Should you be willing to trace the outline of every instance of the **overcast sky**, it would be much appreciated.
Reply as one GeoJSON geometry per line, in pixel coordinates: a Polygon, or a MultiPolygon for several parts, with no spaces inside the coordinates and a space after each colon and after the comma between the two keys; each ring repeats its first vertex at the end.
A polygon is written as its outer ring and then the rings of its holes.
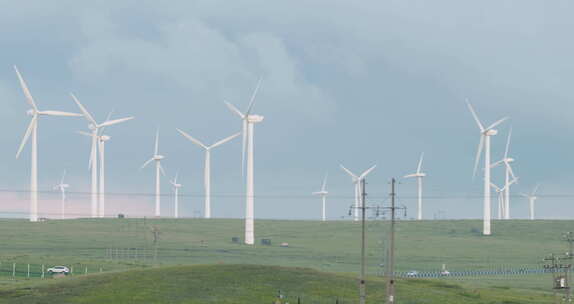
{"type": "MultiPolygon", "coordinates": [[[[100,1],[17,2],[0,0],[0,101],[1,158],[0,188],[25,191],[29,186],[29,145],[17,161],[14,157],[29,120],[26,103],[12,66],[18,65],[41,109],[79,111],[68,94],[73,91],[99,121],[113,109],[115,118],[132,115],[137,119],[105,130],[112,138],[106,147],[107,187],[110,193],[153,193],[154,169],[138,169],[152,154],[155,129],[160,125],[162,162],[170,178],[180,169],[183,214],[189,216],[202,211],[203,151],[174,131],[179,127],[209,144],[241,130],[240,120],[224,106],[224,99],[245,110],[258,78],[264,79],[253,111],[266,117],[255,131],[256,216],[260,218],[319,218],[321,201],[309,194],[319,189],[324,173],[329,172],[328,217],[334,219],[346,215],[353,191],[351,180],[339,167],[340,162],[357,173],[376,163],[378,167],[369,177],[367,190],[373,203],[387,199],[390,178],[414,172],[420,152],[425,152],[425,218],[430,218],[441,209],[450,218],[481,218],[481,178],[471,179],[479,131],[463,101],[468,97],[485,124],[510,115],[492,141],[493,160],[501,159],[509,127],[514,127],[511,151],[520,181],[512,193],[528,192],[537,182],[541,183],[537,214],[550,218],[572,218],[573,179],[574,81],[572,1],[305,1],[169,1],[100,1]]],[[[42,117],[39,127],[39,183],[42,190],[50,191],[66,168],[71,191],[89,192],[89,140],[74,132],[88,129],[85,119],[42,117]]],[[[243,180],[241,173],[241,139],[237,139],[214,150],[212,160],[213,214],[217,217],[242,217],[244,213],[243,180]]],[[[153,196],[108,195],[108,213],[153,214],[153,196]]],[[[27,195],[6,192],[2,204],[7,212],[28,211],[27,195]]],[[[409,207],[409,217],[414,215],[415,180],[403,180],[398,188],[402,203],[409,207]]],[[[70,195],[70,208],[80,215],[89,211],[89,201],[85,195],[70,195]]],[[[55,212],[58,195],[41,193],[40,212],[55,212]]],[[[517,196],[512,202],[512,216],[527,217],[527,201],[517,196]]],[[[164,215],[172,214],[172,198],[164,197],[164,215]]],[[[502,184],[502,169],[495,170],[493,182],[502,184]]],[[[172,193],[166,178],[161,191],[172,193]]]]}

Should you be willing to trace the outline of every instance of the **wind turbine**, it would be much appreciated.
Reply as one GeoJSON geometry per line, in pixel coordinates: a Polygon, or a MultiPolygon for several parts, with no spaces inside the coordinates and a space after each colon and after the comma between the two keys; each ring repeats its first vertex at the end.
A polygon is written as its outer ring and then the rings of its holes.
{"type": "Polygon", "coordinates": [[[314,192],[311,194],[320,196],[322,200],[322,220],[323,222],[326,221],[326,198],[328,194],[328,192],[326,189],[327,175],[326,173],[322,183],[321,190],[316,192],[314,192]]]}
{"type": "Polygon", "coordinates": [[[246,111],[243,113],[230,103],[225,102],[229,109],[240,117],[243,122],[242,164],[243,172],[245,169],[245,157],[247,153],[246,186],[246,204],[245,227],[245,244],[254,245],[254,172],[253,141],[254,125],[263,121],[264,117],[263,116],[251,114],[254,102],[261,83],[261,78],[258,82],[246,111]]]}
{"type": "Polygon", "coordinates": [[[100,124],[98,124],[94,118],[80,102],[74,94],[70,94],[75,103],[77,104],[84,116],[88,121],[88,127],[92,133],[87,135],[92,137],[91,153],[90,154],[89,166],[91,166],[91,213],[92,217],[104,217],[105,205],[104,170],[103,162],[104,160],[103,143],[111,138],[105,135],[100,136],[99,131],[106,127],[127,121],[132,119],[135,117],[127,117],[118,119],[110,120],[110,113],[107,120],[100,124]],[[98,205],[98,172],[97,161],[98,147],[100,147],[100,156],[102,163],[100,168],[103,172],[100,172],[100,182],[99,197],[100,201],[98,205]]]}
{"type": "Polygon", "coordinates": [[[177,172],[173,180],[170,181],[170,183],[173,187],[175,193],[174,194],[175,204],[174,211],[174,217],[177,218],[179,217],[178,206],[179,190],[182,186],[181,184],[177,183],[178,175],[178,173],[177,172]]]}
{"type": "Polygon", "coordinates": [[[512,133],[512,128],[508,134],[506,146],[504,155],[503,159],[500,160],[494,163],[491,167],[492,168],[496,167],[501,164],[504,164],[505,168],[505,182],[504,199],[503,204],[504,202],[504,213],[503,215],[504,219],[510,219],[510,185],[511,181],[510,178],[517,179],[510,165],[510,163],[514,162],[514,158],[508,157],[510,141],[512,133]]]}
{"type": "Polygon", "coordinates": [[[20,85],[24,93],[27,102],[32,108],[27,111],[27,114],[32,117],[16,154],[16,158],[18,158],[30,136],[32,136],[31,143],[31,165],[30,188],[30,221],[35,223],[38,219],[38,158],[37,133],[39,116],[67,116],[69,117],[82,116],[81,114],[58,111],[42,111],[38,109],[29,89],[28,89],[27,85],[16,66],[14,66],[15,71],[19,80],[20,85]]]}
{"type": "Polygon", "coordinates": [[[491,183],[491,187],[495,188],[497,194],[498,204],[498,219],[501,220],[504,218],[508,211],[507,212],[507,207],[508,207],[505,203],[504,194],[506,190],[511,185],[517,182],[517,178],[516,178],[507,184],[502,188],[499,187],[493,183],[491,183]]]}
{"type": "Polygon", "coordinates": [[[210,176],[211,150],[212,149],[225,143],[242,134],[238,133],[223,139],[215,143],[210,146],[204,144],[198,140],[192,137],[187,133],[179,129],[176,130],[186,138],[195,144],[205,149],[206,154],[205,155],[204,178],[205,199],[204,210],[204,217],[208,219],[211,218],[211,192],[210,190],[211,180],[210,176]]]}
{"type": "Polygon", "coordinates": [[[422,153],[419,160],[416,173],[410,174],[403,177],[406,178],[417,178],[418,188],[418,205],[417,218],[418,220],[422,220],[422,185],[423,179],[426,175],[426,173],[421,172],[422,163],[423,161],[424,153],[422,153]]]}
{"type": "Polygon", "coordinates": [[[535,202],[537,199],[536,193],[539,187],[539,184],[537,184],[534,188],[532,192],[529,194],[522,193],[521,195],[525,197],[529,200],[529,212],[530,220],[534,220],[535,218],[535,211],[534,207],[535,202]]]}
{"type": "Polygon", "coordinates": [[[477,152],[475,162],[473,173],[473,177],[475,177],[483,147],[484,145],[484,157],[485,161],[484,170],[484,192],[483,215],[483,235],[491,235],[491,192],[490,169],[491,165],[490,160],[490,137],[497,134],[497,130],[493,129],[497,126],[509,118],[505,117],[497,121],[486,128],[484,128],[473,108],[467,100],[467,105],[480,130],[480,141],[477,152]]]}
{"type": "Polygon", "coordinates": [[[153,161],[155,161],[156,165],[156,183],[155,192],[156,190],[155,199],[155,216],[158,217],[160,216],[160,172],[165,176],[165,171],[161,165],[161,161],[165,157],[159,154],[159,128],[156,132],[154,155],[147,161],[142,165],[141,169],[145,168],[147,165],[153,161]]]}
{"type": "Polygon", "coordinates": [[[362,195],[361,182],[370,172],[376,168],[376,165],[374,165],[359,175],[357,175],[353,173],[342,165],[339,166],[348,174],[352,177],[353,182],[355,185],[355,201],[354,216],[354,220],[357,221],[359,220],[359,216],[358,209],[364,205],[364,202],[362,202],[362,195]]]}
{"type": "Polygon", "coordinates": [[[64,183],[64,179],[66,175],[66,171],[65,170],[60,181],[60,183],[54,186],[54,190],[60,190],[62,196],[61,203],[61,218],[62,220],[65,219],[65,209],[66,195],[65,191],[67,190],[65,189],[69,187],[69,184],[64,183]]]}

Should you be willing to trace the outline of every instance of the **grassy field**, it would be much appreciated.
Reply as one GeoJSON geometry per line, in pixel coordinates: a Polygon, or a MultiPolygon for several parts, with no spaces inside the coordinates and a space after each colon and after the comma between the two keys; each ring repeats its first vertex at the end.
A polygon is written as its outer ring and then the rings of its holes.
{"type": "MultiPolygon", "coordinates": [[[[16,304],[21,303],[200,303],[231,303],[235,304],[250,303],[274,303],[280,292],[284,297],[282,303],[297,303],[298,296],[302,303],[341,303],[357,303],[357,281],[352,275],[326,273],[304,268],[290,268],[274,266],[244,265],[197,265],[195,266],[174,266],[98,274],[68,278],[23,282],[7,287],[0,288],[0,303],[16,304]]],[[[397,302],[406,304],[425,303],[455,304],[462,303],[474,304],[483,303],[495,304],[530,303],[534,304],[553,303],[552,295],[544,292],[521,289],[491,288],[466,288],[457,284],[428,280],[400,280],[397,284],[397,302]]],[[[375,277],[367,281],[368,303],[381,303],[384,298],[385,284],[381,278],[375,277]]]]}
{"type": "MultiPolygon", "coordinates": [[[[276,265],[291,267],[305,267],[327,272],[356,273],[359,268],[360,224],[347,221],[335,221],[329,222],[260,220],[256,221],[256,233],[257,245],[253,246],[232,243],[231,237],[242,237],[243,221],[230,219],[81,219],[61,221],[56,220],[39,223],[31,223],[24,220],[0,220],[0,237],[3,241],[0,253],[0,275],[7,275],[13,262],[20,264],[32,263],[38,269],[39,265],[76,264],[78,270],[87,267],[92,271],[101,269],[105,271],[137,268],[151,265],[238,264],[276,265]],[[125,248],[137,248],[148,251],[148,255],[145,259],[140,256],[136,259],[126,252],[135,252],[125,248]],[[155,227],[159,232],[157,260],[153,258],[154,240],[152,231],[155,227]],[[125,254],[120,258],[110,259],[109,249],[118,249],[125,254]],[[261,238],[271,238],[272,246],[259,245],[261,238]],[[289,242],[289,248],[279,247],[280,242],[289,242]]],[[[397,226],[397,271],[415,270],[422,271],[439,270],[444,263],[451,270],[540,267],[542,258],[550,252],[562,253],[567,250],[566,244],[559,239],[562,232],[574,230],[574,221],[493,221],[494,235],[487,237],[480,235],[481,222],[471,220],[457,221],[400,221],[397,226]]],[[[547,289],[550,279],[547,275],[531,276],[513,276],[455,279],[464,286],[490,287],[522,287],[547,289]]],[[[384,257],[388,224],[382,221],[369,221],[368,226],[368,274],[374,276],[380,273],[384,257]]]]}

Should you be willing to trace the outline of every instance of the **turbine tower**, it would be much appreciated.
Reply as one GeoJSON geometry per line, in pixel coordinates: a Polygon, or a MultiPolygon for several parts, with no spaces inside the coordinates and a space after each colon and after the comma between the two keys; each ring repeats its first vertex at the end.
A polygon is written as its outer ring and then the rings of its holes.
{"type": "Polygon", "coordinates": [[[178,183],[177,184],[178,174],[177,172],[173,180],[170,181],[170,183],[173,187],[175,193],[174,194],[174,201],[175,199],[174,206],[174,216],[175,218],[179,218],[179,210],[178,212],[179,206],[178,202],[179,194],[179,189],[180,187],[181,189],[182,185],[178,183]]]}
{"type": "Polygon", "coordinates": [[[39,116],[82,116],[81,114],[58,111],[42,111],[38,109],[29,89],[28,89],[27,85],[16,66],[14,66],[15,71],[19,80],[20,85],[24,93],[27,102],[32,108],[27,111],[27,114],[32,117],[16,154],[16,158],[18,158],[31,134],[31,164],[30,187],[30,213],[29,218],[31,222],[36,222],[38,219],[38,159],[37,133],[39,116]]]}
{"type": "Polygon", "coordinates": [[[361,182],[370,172],[376,168],[376,165],[374,165],[365,171],[361,174],[357,176],[357,175],[353,173],[342,165],[340,165],[340,166],[346,173],[350,175],[355,186],[355,201],[354,216],[354,220],[357,221],[359,220],[359,214],[358,209],[364,205],[364,202],[362,202],[362,193],[361,182]]]}
{"type": "MultiPolygon", "coordinates": [[[[110,120],[110,113],[107,120],[100,124],[98,124],[94,118],[80,102],[74,94],[70,94],[75,103],[77,104],[84,116],[88,122],[88,127],[91,131],[91,134],[87,134],[92,138],[89,166],[91,166],[91,217],[104,217],[105,200],[104,177],[104,168],[103,164],[104,158],[103,148],[103,143],[111,138],[105,135],[100,135],[100,131],[106,127],[124,122],[132,119],[135,117],[128,117],[112,120],[110,120]],[[100,172],[100,182],[99,197],[100,201],[98,204],[98,170],[97,163],[98,147],[100,147],[100,156],[102,163],[100,168],[103,172],[100,172]]],[[[82,131],[80,134],[86,135],[82,131]]]]}
{"type": "Polygon", "coordinates": [[[320,191],[314,192],[311,194],[320,196],[322,201],[322,221],[325,222],[326,220],[326,198],[328,194],[328,191],[326,190],[327,174],[325,174],[320,191]]]}
{"type": "Polygon", "coordinates": [[[192,137],[187,133],[179,129],[176,130],[186,138],[195,144],[205,149],[204,181],[205,198],[204,211],[204,217],[207,219],[211,218],[211,177],[210,169],[211,157],[211,149],[221,145],[233,139],[242,133],[238,133],[223,139],[215,143],[210,146],[204,144],[198,140],[192,137]]]}
{"type": "Polygon", "coordinates": [[[417,220],[422,220],[422,187],[423,179],[426,175],[426,173],[421,172],[422,165],[424,154],[425,153],[422,153],[419,160],[416,173],[410,174],[403,177],[406,178],[417,178],[418,188],[418,205],[417,216],[417,220]]]}
{"type": "Polygon", "coordinates": [[[534,187],[533,191],[529,194],[522,193],[521,195],[525,197],[529,200],[529,214],[530,220],[534,220],[535,218],[535,202],[537,199],[536,193],[539,187],[539,184],[538,184],[534,187]]]}
{"type": "Polygon", "coordinates": [[[60,190],[62,196],[61,203],[61,218],[62,220],[65,219],[65,209],[66,195],[65,191],[67,190],[65,189],[69,187],[69,184],[64,183],[64,180],[66,175],[66,171],[65,170],[60,181],[60,183],[54,186],[54,190],[60,190]]]}
{"type": "Polygon", "coordinates": [[[142,165],[141,169],[145,168],[148,164],[155,160],[156,164],[156,176],[155,199],[155,216],[159,218],[161,214],[160,211],[160,171],[165,177],[165,171],[161,165],[161,161],[165,157],[159,154],[159,128],[156,132],[154,155],[147,161],[142,165]]]}
{"type": "Polygon", "coordinates": [[[249,104],[244,114],[233,105],[227,102],[225,102],[229,109],[240,117],[243,122],[243,128],[242,132],[243,136],[242,163],[242,171],[245,171],[245,158],[247,155],[246,176],[246,202],[245,225],[245,244],[252,245],[254,244],[254,198],[254,158],[253,152],[254,147],[253,143],[254,125],[263,121],[264,117],[263,116],[251,114],[254,102],[262,80],[260,78],[253,93],[249,104]]]}
{"type": "Polygon", "coordinates": [[[485,163],[484,168],[484,191],[483,214],[483,235],[491,235],[491,192],[490,169],[491,165],[490,158],[490,137],[497,134],[497,130],[493,129],[508,118],[506,117],[497,121],[486,128],[484,128],[482,124],[470,103],[467,100],[467,105],[480,130],[480,141],[477,152],[475,162],[473,173],[473,177],[475,176],[477,170],[483,147],[484,147],[484,159],[485,163]]]}
{"type": "Polygon", "coordinates": [[[504,164],[505,168],[505,180],[504,201],[503,199],[504,209],[503,218],[507,220],[510,219],[510,186],[511,182],[510,178],[517,179],[511,167],[510,163],[514,162],[514,158],[508,157],[510,141],[512,133],[512,128],[508,134],[506,146],[504,156],[500,161],[498,161],[491,166],[491,168],[497,167],[499,165],[504,164]]]}

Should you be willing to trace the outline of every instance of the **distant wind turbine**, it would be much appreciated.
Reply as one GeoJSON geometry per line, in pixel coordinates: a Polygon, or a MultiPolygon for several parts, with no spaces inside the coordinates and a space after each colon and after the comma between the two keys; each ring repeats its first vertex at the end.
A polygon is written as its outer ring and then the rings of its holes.
{"type": "Polygon", "coordinates": [[[161,215],[160,210],[160,172],[165,176],[165,171],[161,165],[161,161],[165,157],[159,154],[159,128],[156,132],[155,146],[154,151],[154,155],[147,161],[142,165],[141,169],[145,168],[148,164],[155,160],[156,164],[156,177],[155,198],[155,216],[158,217],[161,215]]]}
{"type": "MultiPolygon", "coordinates": [[[[87,134],[92,137],[92,142],[90,155],[89,166],[91,166],[91,213],[92,217],[103,217],[105,210],[105,201],[104,168],[103,163],[104,159],[104,155],[103,151],[104,147],[103,143],[111,138],[105,135],[100,135],[100,130],[103,130],[105,127],[117,124],[133,119],[135,117],[127,117],[118,119],[110,120],[110,114],[105,122],[98,124],[94,118],[80,102],[74,94],[70,94],[75,103],[77,104],[84,116],[88,122],[88,127],[91,131],[91,134],[87,134]],[[100,176],[100,188],[98,192],[98,170],[97,162],[98,154],[98,147],[100,147],[100,157],[102,162],[100,176]],[[98,204],[98,194],[99,192],[99,198],[100,202],[98,204]]],[[[80,134],[87,135],[82,133],[80,134]]]]}
{"type": "Polygon", "coordinates": [[[346,172],[346,173],[350,175],[355,186],[355,201],[354,216],[354,220],[357,221],[359,220],[359,214],[358,209],[364,205],[364,202],[362,202],[362,195],[361,182],[370,172],[376,168],[376,164],[368,169],[361,174],[357,175],[353,173],[342,165],[339,166],[346,172]]]}
{"type": "Polygon", "coordinates": [[[522,193],[521,195],[525,197],[529,200],[529,214],[530,220],[534,220],[535,218],[535,202],[537,199],[536,193],[539,187],[539,184],[538,184],[534,187],[533,191],[529,194],[522,193]]]}
{"type": "Polygon", "coordinates": [[[174,194],[174,217],[177,218],[179,217],[179,206],[178,202],[179,194],[179,188],[181,188],[183,186],[177,182],[178,177],[178,173],[177,172],[173,180],[170,181],[170,183],[173,187],[175,193],[174,194]]]}
{"type": "Polygon", "coordinates": [[[320,191],[314,192],[311,194],[320,196],[322,201],[322,220],[323,222],[326,221],[326,198],[328,194],[328,191],[326,190],[327,174],[325,174],[320,191]]]}
{"type": "Polygon", "coordinates": [[[493,183],[491,183],[491,187],[495,189],[497,194],[498,204],[498,219],[500,220],[504,219],[505,214],[507,214],[507,205],[505,204],[504,193],[508,187],[517,182],[517,178],[516,178],[511,181],[511,182],[507,184],[502,188],[499,187],[493,183]]]}
{"type": "Polygon", "coordinates": [[[81,114],[58,111],[42,111],[38,109],[29,89],[28,89],[27,85],[16,66],[13,66],[19,80],[20,85],[24,93],[27,102],[32,108],[27,111],[27,115],[32,116],[32,118],[25,133],[15,157],[18,158],[30,136],[32,136],[31,143],[31,165],[30,188],[30,221],[35,223],[38,219],[38,156],[37,133],[39,116],[82,116],[81,114]]]}
{"type": "Polygon", "coordinates": [[[512,182],[510,178],[516,179],[515,175],[510,164],[510,163],[514,162],[514,158],[508,157],[509,151],[510,141],[512,133],[512,128],[508,134],[506,146],[504,156],[501,160],[494,163],[491,167],[492,168],[496,167],[504,163],[505,169],[505,176],[504,205],[504,209],[503,218],[508,220],[510,217],[510,186],[512,182]]]}
{"type": "Polygon", "coordinates": [[[195,144],[205,149],[205,154],[204,177],[204,187],[205,191],[204,218],[211,218],[211,176],[211,149],[221,145],[235,138],[242,133],[238,133],[223,139],[209,146],[206,145],[191,136],[187,133],[179,129],[176,130],[186,138],[195,144]]]}
{"type": "Polygon", "coordinates": [[[254,125],[263,121],[264,117],[263,116],[251,114],[254,102],[261,83],[261,78],[258,82],[246,111],[243,113],[230,103],[225,102],[229,109],[240,117],[243,122],[243,132],[242,167],[245,171],[245,157],[247,153],[246,178],[246,203],[245,226],[245,244],[253,245],[255,241],[254,238],[254,168],[253,141],[254,125]]]}
{"type": "Polygon", "coordinates": [[[507,117],[500,119],[486,128],[484,128],[482,124],[470,103],[467,100],[467,105],[480,130],[480,141],[477,152],[475,162],[473,173],[473,177],[475,176],[477,170],[483,147],[484,147],[484,157],[485,161],[484,170],[484,192],[483,215],[483,235],[491,235],[491,186],[490,169],[491,165],[490,158],[490,137],[496,135],[498,131],[493,128],[508,119],[507,117]]]}
{"type": "Polygon", "coordinates": [[[417,178],[418,188],[418,205],[417,216],[417,220],[422,220],[422,187],[423,179],[426,175],[426,173],[421,172],[422,165],[424,154],[425,153],[422,153],[419,160],[416,173],[410,174],[403,177],[406,178],[417,178]]]}
{"type": "Polygon", "coordinates": [[[65,170],[60,181],[60,183],[54,186],[54,190],[58,190],[60,191],[62,196],[61,201],[61,220],[65,219],[65,212],[66,194],[66,190],[69,186],[69,184],[64,183],[64,180],[66,175],[66,171],[65,170]]]}

